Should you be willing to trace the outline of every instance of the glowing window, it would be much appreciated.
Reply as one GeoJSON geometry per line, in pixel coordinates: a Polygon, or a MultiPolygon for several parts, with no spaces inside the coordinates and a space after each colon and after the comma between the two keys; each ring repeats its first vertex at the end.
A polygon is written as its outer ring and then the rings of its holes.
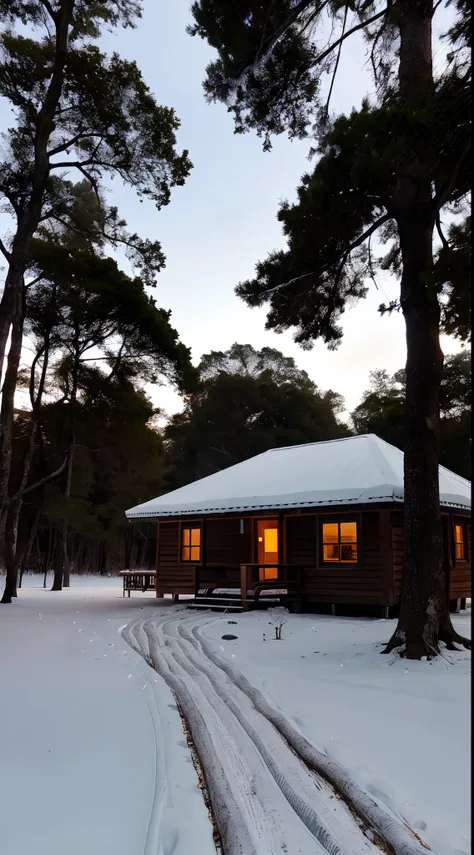
{"type": "Polygon", "coordinates": [[[466,550],[465,525],[455,525],[455,554],[456,560],[465,561],[466,559],[466,550]]]}
{"type": "Polygon", "coordinates": [[[183,527],[181,531],[181,561],[185,562],[187,561],[200,562],[201,556],[201,527],[183,527]]]}
{"type": "Polygon", "coordinates": [[[358,559],[358,541],[357,522],[353,521],[322,523],[322,540],[323,562],[331,564],[336,563],[357,563],[358,559]]]}

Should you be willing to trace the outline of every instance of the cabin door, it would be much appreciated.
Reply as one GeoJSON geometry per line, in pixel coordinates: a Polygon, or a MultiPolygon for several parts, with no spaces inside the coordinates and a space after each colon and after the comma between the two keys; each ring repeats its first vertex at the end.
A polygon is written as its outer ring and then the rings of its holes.
{"type": "Polygon", "coordinates": [[[278,579],[278,566],[270,566],[273,564],[278,565],[279,561],[279,524],[277,519],[269,519],[267,520],[258,520],[257,528],[258,544],[258,563],[266,566],[259,567],[259,577],[260,581],[278,579]]]}

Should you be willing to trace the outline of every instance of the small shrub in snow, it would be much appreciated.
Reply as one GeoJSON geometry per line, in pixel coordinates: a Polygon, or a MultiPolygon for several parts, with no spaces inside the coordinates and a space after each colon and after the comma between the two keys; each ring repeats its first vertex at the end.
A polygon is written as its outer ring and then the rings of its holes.
{"type": "Polygon", "coordinates": [[[286,623],[286,621],[281,618],[277,618],[273,623],[274,624],[275,634],[275,640],[281,640],[282,638],[282,631],[283,627],[286,623]]]}

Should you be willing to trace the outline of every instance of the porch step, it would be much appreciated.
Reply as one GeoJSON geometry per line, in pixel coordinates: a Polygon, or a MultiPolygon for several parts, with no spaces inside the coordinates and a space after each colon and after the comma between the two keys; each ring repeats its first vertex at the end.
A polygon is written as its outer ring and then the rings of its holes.
{"type": "Polygon", "coordinates": [[[240,598],[234,598],[216,597],[210,596],[206,597],[202,596],[197,596],[194,601],[188,604],[187,608],[196,610],[200,609],[204,610],[209,609],[215,611],[229,612],[227,611],[242,612],[242,604],[240,598]]]}

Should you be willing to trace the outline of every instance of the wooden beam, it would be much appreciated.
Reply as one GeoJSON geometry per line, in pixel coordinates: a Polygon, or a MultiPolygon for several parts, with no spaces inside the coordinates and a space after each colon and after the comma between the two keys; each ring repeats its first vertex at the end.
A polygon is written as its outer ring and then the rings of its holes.
{"type": "Polygon", "coordinates": [[[394,577],[393,556],[392,533],[392,515],[390,510],[380,510],[379,515],[380,560],[380,585],[381,597],[383,605],[388,606],[393,606],[395,601],[394,592],[394,577]]]}
{"type": "Polygon", "coordinates": [[[161,596],[159,589],[159,549],[160,527],[160,521],[157,524],[157,535],[156,554],[155,565],[156,571],[156,575],[155,588],[156,598],[160,598],[161,596]]]}

